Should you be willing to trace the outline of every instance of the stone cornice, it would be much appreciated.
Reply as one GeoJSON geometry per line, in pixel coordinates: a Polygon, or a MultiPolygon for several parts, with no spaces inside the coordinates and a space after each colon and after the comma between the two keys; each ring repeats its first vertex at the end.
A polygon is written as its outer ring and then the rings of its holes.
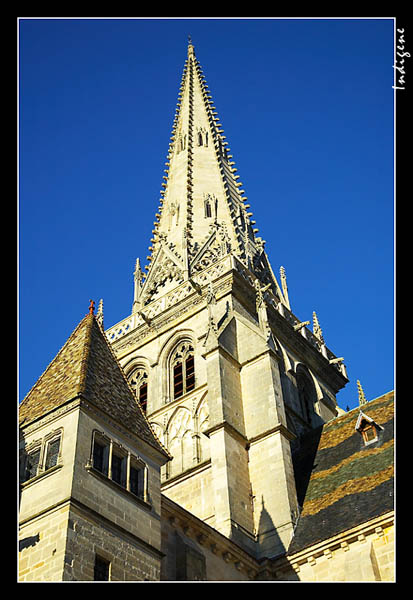
{"type": "Polygon", "coordinates": [[[203,431],[204,434],[208,437],[217,432],[223,430],[236,440],[241,443],[246,447],[248,443],[248,439],[232,425],[227,421],[223,421],[214,425],[203,431]]]}
{"type": "Polygon", "coordinates": [[[163,519],[167,519],[171,527],[182,530],[185,535],[214,554],[221,557],[227,563],[233,563],[235,569],[245,573],[250,580],[254,580],[259,570],[259,563],[254,557],[225,536],[191,513],[187,511],[162,494],[161,497],[161,510],[163,519]]]}

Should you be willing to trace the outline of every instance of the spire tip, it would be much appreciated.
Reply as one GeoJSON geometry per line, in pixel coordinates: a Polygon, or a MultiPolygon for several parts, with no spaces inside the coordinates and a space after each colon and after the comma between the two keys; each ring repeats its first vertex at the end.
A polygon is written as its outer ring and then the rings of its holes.
{"type": "Polygon", "coordinates": [[[94,312],[95,302],[93,300],[89,300],[90,303],[89,308],[89,314],[92,314],[93,316],[94,312]]]}
{"type": "Polygon", "coordinates": [[[194,52],[194,48],[191,36],[192,35],[188,35],[188,56],[192,54],[193,56],[194,52]]]}

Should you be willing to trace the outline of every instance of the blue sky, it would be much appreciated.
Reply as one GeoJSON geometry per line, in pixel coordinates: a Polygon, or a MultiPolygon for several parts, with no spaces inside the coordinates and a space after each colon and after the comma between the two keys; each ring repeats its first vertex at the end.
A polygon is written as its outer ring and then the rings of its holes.
{"type": "Polygon", "coordinates": [[[19,30],[19,399],[24,397],[86,313],[90,298],[103,299],[106,329],[130,314],[133,297],[133,273],[136,257],[146,262],[187,47],[187,37],[191,36],[249,202],[275,273],[282,264],[286,270],[292,311],[300,320],[311,320],[315,309],[328,347],[345,360],[350,382],[337,396],[340,407],[356,407],[358,402],[356,380],[360,379],[368,400],[393,389],[394,306],[393,59],[393,19],[210,19],[21,19],[19,30]]]}

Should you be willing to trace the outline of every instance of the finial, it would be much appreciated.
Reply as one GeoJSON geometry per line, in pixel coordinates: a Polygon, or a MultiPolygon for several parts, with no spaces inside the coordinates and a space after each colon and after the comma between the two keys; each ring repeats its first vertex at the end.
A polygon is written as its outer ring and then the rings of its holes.
{"type": "Polygon", "coordinates": [[[357,380],[358,396],[359,402],[359,406],[361,406],[367,403],[363,389],[359,380],[357,380]]]}
{"type": "Polygon", "coordinates": [[[315,311],[313,311],[313,334],[322,342],[324,342],[323,337],[322,330],[319,324],[317,316],[315,311]]]}
{"type": "Polygon", "coordinates": [[[89,314],[92,314],[93,316],[94,312],[95,302],[93,300],[89,300],[90,303],[89,308],[89,314]]]}
{"type": "Polygon", "coordinates": [[[280,274],[282,290],[283,296],[288,309],[291,310],[290,305],[288,293],[288,289],[286,275],[285,269],[282,265],[280,268],[280,274]]]}
{"type": "Polygon", "coordinates": [[[142,278],[142,271],[139,258],[136,259],[134,275],[136,280],[140,281],[142,278]]]}

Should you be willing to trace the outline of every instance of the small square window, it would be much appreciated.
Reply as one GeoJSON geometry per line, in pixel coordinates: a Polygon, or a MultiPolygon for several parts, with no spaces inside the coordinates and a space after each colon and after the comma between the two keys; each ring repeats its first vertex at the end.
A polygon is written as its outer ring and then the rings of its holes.
{"type": "Polygon", "coordinates": [[[369,443],[374,441],[377,440],[377,432],[375,427],[371,425],[368,425],[363,428],[361,432],[365,443],[369,443]]]}
{"type": "Polygon", "coordinates": [[[103,558],[98,555],[95,556],[94,573],[94,581],[109,581],[109,572],[110,562],[103,558]]]}
{"type": "Polygon", "coordinates": [[[144,498],[144,468],[139,468],[135,466],[131,466],[130,471],[130,490],[132,493],[140,498],[144,498]]]}
{"type": "Polygon", "coordinates": [[[97,470],[106,475],[108,474],[108,466],[109,446],[102,442],[95,439],[93,446],[93,467],[97,470]]]}
{"type": "Polygon", "coordinates": [[[122,457],[114,453],[112,454],[111,473],[111,479],[120,485],[126,488],[126,457],[122,457]]]}

